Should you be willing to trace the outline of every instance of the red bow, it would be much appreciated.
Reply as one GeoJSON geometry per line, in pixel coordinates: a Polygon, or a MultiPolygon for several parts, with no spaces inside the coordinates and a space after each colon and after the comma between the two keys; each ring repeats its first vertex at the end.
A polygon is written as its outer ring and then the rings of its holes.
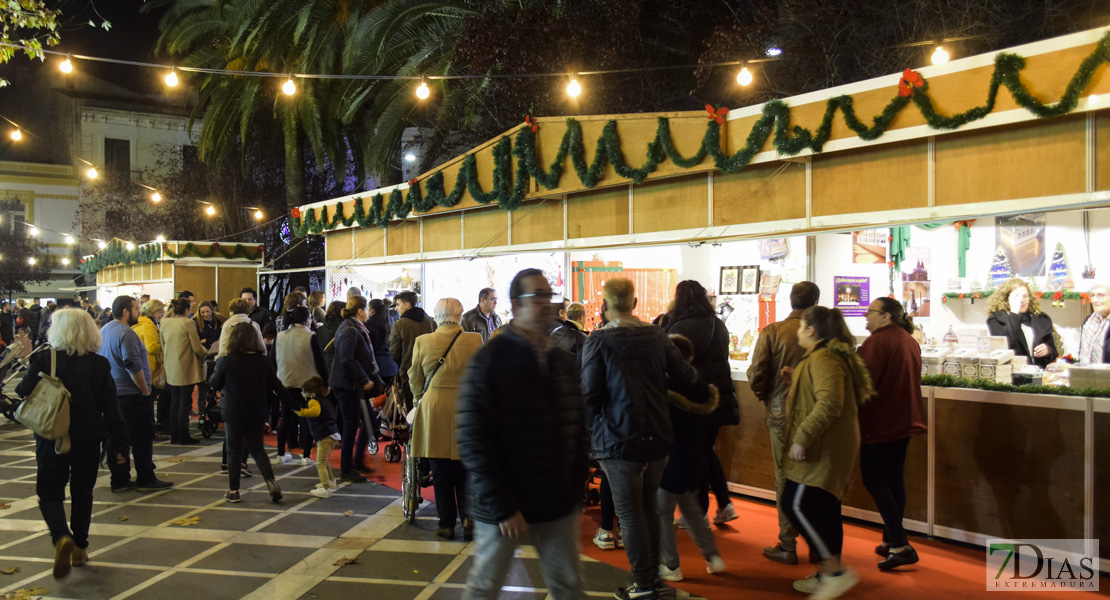
{"type": "Polygon", "coordinates": [[[293,218],[300,218],[301,216],[301,212],[299,208],[300,207],[294,207],[291,212],[293,218]]]}
{"type": "Polygon", "coordinates": [[[921,88],[924,84],[924,80],[918,72],[908,68],[903,71],[902,77],[899,82],[899,89],[898,93],[900,97],[906,97],[911,95],[914,87],[921,88]]]}
{"type": "Polygon", "coordinates": [[[533,133],[536,133],[538,130],[538,124],[535,119],[531,114],[525,114],[525,122],[530,128],[533,133]]]}
{"type": "Polygon", "coordinates": [[[719,125],[724,125],[724,117],[729,113],[729,109],[726,107],[722,107],[718,109],[714,110],[713,106],[707,103],[705,107],[708,114],[708,119],[715,122],[719,125]]]}
{"type": "Polygon", "coordinates": [[[406,182],[410,188],[413,187],[417,186],[417,178],[413,178],[408,180],[406,182]]]}

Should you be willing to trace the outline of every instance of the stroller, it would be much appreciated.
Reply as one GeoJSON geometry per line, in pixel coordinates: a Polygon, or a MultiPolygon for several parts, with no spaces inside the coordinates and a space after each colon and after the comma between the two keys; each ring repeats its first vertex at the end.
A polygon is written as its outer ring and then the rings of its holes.
{"type": "MultiPolygon", "coordinates": [[[[401,391],[395,382],[386,392],[384,402],[379,410],[380,428],[380,434],[390,441],[383,452],[387,462],[401,462],[404,444],[408,442],[411,430],[406,418],[405,400],[401,391]]],[[[371,447],[371,454],[376,453],[376,448],[371,447]]],[[[371,442],[372,446],[376,446],[376,440],[371,442]]]]}
{"type": "Polygon", "coordinates": [[[49,348],[49,344],[41,344],[28,354],[18,340],[14,342],[0,351],[0,413],[13,422],[18,422],[15,418],[14,414],[22,400],[8,394],[6,390],[10,385],[14,385],[14,380],[26,371],[33,355],[49,348]]]}
{"type": "MultiPolygon", "coordinates": [[[[222,417],[222,411],[219,402],[219,393],[209,385],[205,400],[204,410],[199,413],[199,429],[202,436],[206,439],[211,438],[219,428],[219,424],[223,422],[222,417]]],[[[208,361],[209,365],[207,371],[209,379],[214,370],[213,361],[208,361]]]]}

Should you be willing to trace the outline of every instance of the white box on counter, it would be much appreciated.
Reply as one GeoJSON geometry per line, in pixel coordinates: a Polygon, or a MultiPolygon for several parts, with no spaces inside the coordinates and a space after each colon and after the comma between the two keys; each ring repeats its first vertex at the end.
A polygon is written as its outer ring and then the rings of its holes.
{"type": "Polygon", "coordinates": [[[980,355],[980,363],[983,364],[998,365],[1010,363],[1014,356],[1013,350],[1002,348],[993,350],[988,353],[980,355]]]}
{"type": "Polygon", "coordinates": [[[999,383],[1004,383],[1009,384],[1012,380],[1012,366],[1008,364],[980,364],[979,369],[979,377],[981,378],[993,380],[999,383]]]}
{"type": "Polygon", "coordinates": [[[1069,386],[1076,389],[1091,388],[1110,388],[1110,364],[1081,366],[1074,365],[1069,368],[1069,386]]]}
{"type": "Polygon", "coordinates": [[[945,346],[922,346],[921,353],[922,363],[928,365],[941,365],[952,352],[951,349],[945,346]]]}

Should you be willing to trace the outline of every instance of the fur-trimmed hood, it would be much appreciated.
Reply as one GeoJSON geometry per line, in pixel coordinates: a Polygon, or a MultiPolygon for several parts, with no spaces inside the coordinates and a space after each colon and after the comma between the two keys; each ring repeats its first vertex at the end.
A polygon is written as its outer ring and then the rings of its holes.
{"type": "Polygon", "coordinates": [[[707,416],[713,413],[719,405],[719,392],[715,385],[710,384],[708,387],[708,398],[706,402],[702,403],[695,403],[679,393],[673,390],[668,390],[668,396],[667,400],[669,404],[682,411],[698,415],[707,416]]]}
{"type": "Polygon", "coordinates": [[[855,349],[838,340],[830,340],[825,345],[830,353],[846,363],[852,378],[857,405],[862,405],[868,402],[875,394],[870,372],[860,356],[855,349]]]}

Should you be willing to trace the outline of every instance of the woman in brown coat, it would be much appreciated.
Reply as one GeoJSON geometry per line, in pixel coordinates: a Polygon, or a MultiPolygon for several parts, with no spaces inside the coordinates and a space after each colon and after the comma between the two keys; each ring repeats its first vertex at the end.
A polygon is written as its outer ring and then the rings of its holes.
{"type": "Polygon", "coordinates": [[[871,379],[866,367],[855,351],[855,339],[848,330],[839,310],[815,306],[804,311],[798,332],[798,342],[807,352],[793,370],[791,386],[787,401],[787,419],[784,438],[791,446],[788,455],[782,458],[782,471],[786,479],[782,496],[784,512],[806,540],[812,552],[821,558],[816,576],[793,582],[796,590],[825,598],[835,598],[854,586],[860,579],[854,571],[841,567],[840,560],[843,538],[840,500],[850,485],[859,450],[858,406],[873,396],[871,379]]]}
{"type": "Polygon", "coordinates": [[[191,302],[187,297],[171,301],[171,314],[161,322],[161,342],[167,381],[171,397],[169,421],[172,444],[182,445],[199,443],[196,439],[190,436],[188,426],[193,392],[196,384],[205,380],[205,369],[204,360],[208,352],[201,342],[195,321],[188,318],[191,302]]]}
{"type": "Polygon", "coordinates": [[[413,395],[420,402],[413,421],[412,456],[430,459],[439,524],[436,535],[446,539],[454,539],[454,529],[458,515],[463,514],[463,538],[468,541],[472,538],[473,524],[466,514],[464,503],[466,474],[463,469],[455,437],[456,425],[456,406],[459,384],[471,358],[483,346],[480,334],[463,332],[459,324],[463,310],[461,302],[453,298],[440,299],[435,308],[436,331],[416,338],[408,377],[413,395]],[[444,361],[436,372],[441,357],[444,361]]]}

